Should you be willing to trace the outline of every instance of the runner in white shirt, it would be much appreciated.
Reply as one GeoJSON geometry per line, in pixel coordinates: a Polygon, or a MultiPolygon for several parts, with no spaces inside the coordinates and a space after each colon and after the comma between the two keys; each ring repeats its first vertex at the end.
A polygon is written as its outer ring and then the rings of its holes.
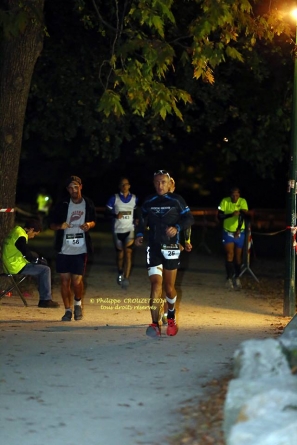
{"type": "Polygon", "coordinates": [[[113,239],[116,252],[116,260],[118,271],[118,275],[117,280],[118,284],[125,288],[129,287],[129,279],[131,271],[133,246],[134,244],[134,231],[135,213],[137,202],[137,197],[133,194],[130,193],[130,183],[127,177],[121,177],[119,184],[120,193],[111,196],[106,205],[107,213],[112,216],[112,225],[113,239]]]}
{"type": "Polygon", "coordinates": [[[80,178],[74,175],[66,180],[66,188],[69,194],[69,198],[62,201],[56,205],[51,216],[51,221],[50,228],[56,231],[55,242],[55,248],[57,252],[56,263],[56,271],[60,274],[61,282],[61,292],[65,310],[62,321],[71,321],[73,314],[72,306],[73,294],[74,292],[74,320],[78,321],[83,318],[82,306],[82,302],[84,290],[83,281],[83,277],[87,260],[87,255],[92,252],[91,240],[89,230],[95,227],[96,219],[96,212],[93,202],[87,197],[82,195],[82,182],[80,178]]]}

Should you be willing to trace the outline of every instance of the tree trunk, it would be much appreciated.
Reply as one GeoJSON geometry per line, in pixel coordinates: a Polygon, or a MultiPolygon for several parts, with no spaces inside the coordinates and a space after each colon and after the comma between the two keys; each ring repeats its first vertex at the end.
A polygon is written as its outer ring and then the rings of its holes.
{"type": "MultiPolygon", "coordinates": [[[[15,202],[19,163],[21,150],[24,120],[31,80],[35,64],[43,46],[43,16],[44,0],[22,0],[2,0],[0,9],[15,19],[13,24],[4,24],[4,31],[0,35],[0,208],[15,208],[15,202]]],[[[0,246],[8,232],[14,224],[14,212],[3,213],[0,209],[0,246]]]]}

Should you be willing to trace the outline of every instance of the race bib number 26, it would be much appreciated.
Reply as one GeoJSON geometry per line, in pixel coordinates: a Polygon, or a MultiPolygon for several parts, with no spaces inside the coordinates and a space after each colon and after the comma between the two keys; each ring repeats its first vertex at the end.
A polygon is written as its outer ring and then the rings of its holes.
{"type": "Polygon", "coordinates": [[[179,246],[178,244],[173,244],[169,245],[162,245],[161,248],[162,255],[163,255],[165,259],[171,260],[178,259],[180,255],[180,251],[179,246]]]}

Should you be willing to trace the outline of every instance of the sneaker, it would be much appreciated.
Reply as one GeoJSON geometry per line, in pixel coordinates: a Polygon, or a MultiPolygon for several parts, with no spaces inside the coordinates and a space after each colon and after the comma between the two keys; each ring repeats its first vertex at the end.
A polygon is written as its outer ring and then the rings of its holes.
{"type": "Polygon", "coordinates": [[[242,285],[239,277],[237,277],[236,279],[235,277],[234,284],[235,290],[240,290],[242,289],[242,285]]]}
{"type": "Polygon", "coordinates": [[[124,278],[125,277],[121,274],[119,274],[117,280],[117,284],[120,285],[121,285],[124,278]]]}
{"type": "Polygon", "coordinates": [[[167,314],[163,314],[162,318],[161,319],[163,325],[168,325],[168,323],[167,314]]]}
{"type": "Polygon", "coordinates": [[[124,277],[121,283],[121,285],[123,289],[127,289],[130,283],[129,284],[129,279],[125,278],[124,277]]]}
{"type": "Polygon", "coordinates": [[[76,320],[77,321],[82,319],[83,317],[82,313],[82,309],[81,305],[75,305],[74,308],[74,320],[76,320]]]}
{"type": "Polygon", "coordinates": [[[58,308],[60,307],[59,303],[52,300],[39,300],[38,307],[41,308],[58,308]]]}
{"type": "Polygon", "coordinates": [[[178,327],[175,319],[168,319],[168,323],[167,332],[166,332],[168,336],[174,336],[176,335],[178,331],[178,327]]]}
{"type": "Polygon", "coordinates": [[[69,311],[67,310],[61,320],[62,321],[68,321],[70,322],[72,318],[72,311],[69,311]]]}
{"type": "Polygon", "coordinates": [[[146,335],[153,338],[160,337],[161,335],[161,331],[159,325],[155,323],[153,323],[149,325],[146,331],[146,335]]]}
{"type": "Polygon", "coordinates": [[[227,279],[225,286],[228,290],[233,290],[234,288],[233,284],[232,279],[228,278],[230,279],[227,279]]]}

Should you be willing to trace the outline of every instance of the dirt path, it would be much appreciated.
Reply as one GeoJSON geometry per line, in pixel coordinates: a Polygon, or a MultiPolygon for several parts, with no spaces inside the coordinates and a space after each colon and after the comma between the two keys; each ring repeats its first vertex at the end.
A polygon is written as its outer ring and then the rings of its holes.
{"type": "MultiPolygon", "coordinates": [[[[229,373],[234,351],[243,340],[251,338],[264,338],[278,335],[279,331],[289,320],[282,317],[281,284],[281,264],[260,262],[254,271],[261,280],[258,286],[251,276],[244,276],[246,291],[230,292],[224,289],[223,259],[194,252],[190,254],[183,253],[183,268],[178,275],[178,321],[180,330],[177,336],[168,338],[165,334],[156,341],[145,336],[145,329],[150,320],[148,310],[149,285],[144,266],[144,247],[136,251],[130,288],[125,292],[117,285],[113,251],[110,234],[95,234],[97,250],[94,262],[88,271],[84,311],[84,318],[81,322],[61,323],[63,308],[56,310],[37,309],[37,291],[28,298],[29,307],[25,308],[18,297],[5,298],[0,308],[1,375],[1,413],[0,424],[2,440],[9,445],[39,445],[44,442],[48,445],[71,445],[82,444],[95,445],[118,444],[125,445],[171,443],[195,421],[192,414],[202,400],[206,400],[210,384],[229,373]]],[[[54,299],[60,300],[58,277],[54,277],[54,299]]],[[[49,236],[39,241],[45,249],[53,244],[49,236]]]]}

